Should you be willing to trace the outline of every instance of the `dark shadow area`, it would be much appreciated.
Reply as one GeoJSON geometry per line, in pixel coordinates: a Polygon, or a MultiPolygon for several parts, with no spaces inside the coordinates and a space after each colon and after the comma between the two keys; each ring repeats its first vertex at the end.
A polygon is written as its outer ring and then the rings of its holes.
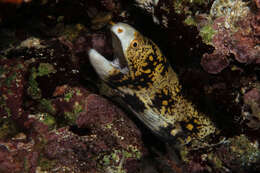
{"type": "Polygon", "coordinates": [[[69,131],[73,132],[73,133],[78,135],[81,136],[86,136],[91,134],[91,130],[88,128],[78,128],[77,125],[72,125],[74,126],[70,126],[69,131]]]}

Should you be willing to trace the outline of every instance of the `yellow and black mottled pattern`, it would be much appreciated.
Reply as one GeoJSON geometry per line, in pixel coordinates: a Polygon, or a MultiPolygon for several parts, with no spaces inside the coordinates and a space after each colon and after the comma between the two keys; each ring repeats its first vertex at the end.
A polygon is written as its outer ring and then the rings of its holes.
{"type": "Polygon", "coordinates": [[[172,95],[170,88],[166,87],[157,90],[159,91],[155,93],[153,98],[152,101],[152,105],[149,105],[155,107],[163,114],[171,114],[175,101],[172,95]]]}
{"type": "Polygon", "coordinates": [[[108,81],[112,87],[118,90],[122,95],[123,100],[137,113],[140,119],[154,131],[162,136],[173,137],[178,139],[183,143],[187,143],[194,139],[201,140],[205,137],[215,132],[216,128],[210,119],[205,115],[197,110],[195,106],[181,95],[181,86],[179,83],[178,77],[162,54],[159,48],[150,40],[139,33],[135,33],[135,37],[125,54],[125,56],[129,70],[128,74],[122,74],[119,70],[112,73],[108,81]],[[159,124],[159,128],[152,123],[158,123],[153,118],[154,115],[158,121],[166,122],[159,124]]]}
{"type": "Polygon", "coordinates": [[[128,49],[127,51],[128,53],[127,57],[128,65],[130,73],[126,75],[119,73],[112,75],[109,80],[113,85],[118,87],[121,86],[126,86],[130,88],[138,90],[142,88],[147,88],[151,87],[152,83],[157,79],[157,74],[159,73],[163,76],[167,72],[169,64],[164,56],[160,52],[157,46],[150,40],[141,36],[139,33],[136,33],[136,38],[128,49]],[[158,57],[159,53],[162,56],[158,57]]]}

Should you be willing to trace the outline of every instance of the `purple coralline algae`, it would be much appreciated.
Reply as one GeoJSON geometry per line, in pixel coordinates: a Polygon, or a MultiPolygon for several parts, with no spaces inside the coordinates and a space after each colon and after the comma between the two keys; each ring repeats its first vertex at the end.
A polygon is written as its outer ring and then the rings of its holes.
{"type": "Polygon", "coordinates": [[[211,62],[213,61],[207,61],[210,63],[205,63],[210,56],[212,60],[213,59],[219,59],[220,62],[222,62],[224,58],[227,63],[232,55],[233,55],[236,60],[241,63],[246,63],[248,64],[253,63],[260,64],[260,49],[259,45],[260,41],[258,35],[259,37],[259,18],[260,10],[257,6],[257,3],[252,2],[251,4],[238,0],[232,0],[228,1],[220,0],[216,0],[211,8],[211,19],[212,25],[211,25],[215,32],[212,36],[212,42],[209,43],[214,46],[215,50],[212,54],[205,54],[201,60],[201,64],[205,71],[215,74],[218,73],[228,66],[227,64],[220,66],[211,62]],[[210,70],[215,68],[219,70],[212,71],[210,70]]]}
{"type": "Polygon", "coordinates": [[[255,129],[259,129],[260,127],[260,90],[258,88],[254,88],[244,94],[243,99],[245,104],[249,107],[251,111],[247,112],[249,113],[244,113],[245,119],[249,121],[247,124],[250,128],[255,129]]]}
{"type": "Polygon", "coordinates": [[[247,173],[260,171],[259,131],[260,127],[260,91],[259,87],[260,39],[260,0],[217,0],[213,1],[199,0],[137,0],[133,1],[111,0],[89,1],[53,1],[43,0],[18,5],[0,3],[0,152],[0,172],[22,173],[48,172],[103,173],[159,173],[214,172],[218,173],[233,172],[247,173]],[[112,22],[124,22],[132,25],[154,41],[166,55],[182,83],[185,97],[205,113],[212,113],[212,120],[220,128],[201,149],[195,150],[190,145],[178,146],[172,141],[163,141],[150,132],[130,113],[120,108],[120,104],[114,102],[106,86],[101,83],[90,64],[87,54],[89,48],[93,48],[111,60],[113,56],[109,27],[112,22]]]}

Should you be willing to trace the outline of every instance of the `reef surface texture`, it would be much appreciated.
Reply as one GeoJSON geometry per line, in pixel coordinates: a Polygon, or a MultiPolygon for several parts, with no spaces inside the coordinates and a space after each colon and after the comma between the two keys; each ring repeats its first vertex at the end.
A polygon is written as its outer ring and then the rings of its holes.
{"type": "MultiPolygon", "coordinates": [[[[61,0],[57,1],[43,0],[0,0],[0,173],[44,173],[64,173],[68,172],[83,173],[203,173],[255,173],[260,172],[260,16],[260,0],[254,0],[108,0],[87,1],[77,0],[61,0]],[[111,24],[120,22],[127,23],[153,42],[167,59],[168,66],[172,67],[180,88],[176,97],[180,97],[192,105],[207,118],[207,122],[214,124],[214,129],[205,140],[189,140],[185,137],[188,142],[180,143],[175,140],[166,140],[157,136],[126,107],[131,104],[133,109],[139,109],[140,103],[134,102],[126,104],[121,102],[118,92],[110,88],[111,83],[105,83],[100,79],[92,65],[88,52],[93,48],[109,61],[117,63],[114,58],[118,56],[120,63],[125,63],[119,52],[115,52],[115,45],[111,41],[111,24]]],[[[204,130],[194,124],[179,124],[178,128],[186,128],[195,133],[204,130]]],[[[167,107],[170,102],[162,102],[167,99],[165,95],[159,96],[153,106],[167,107]]],[[[150,85],[145,80],[144,85],[150,85]]],[[[133,83],[133,88],[139,87],[133,83]]]]}

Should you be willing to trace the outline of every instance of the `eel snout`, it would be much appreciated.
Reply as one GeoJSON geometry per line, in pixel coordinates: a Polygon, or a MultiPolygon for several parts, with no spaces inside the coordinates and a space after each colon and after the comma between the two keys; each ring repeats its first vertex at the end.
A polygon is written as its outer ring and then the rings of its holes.
{"type": "Polygon", "coordinates": [[[128,72],[128,68],[127,61],[125,57],[125,53],[127,49],[131,43],[134,38],[134,36],[136,32],[136,30],[129,25],[127,24],[122,23],[118,23],[113,25],[110,29],[111,33],[113,51],[114,57],[113,61],[110,61],[94,49],[90,49],[88,53],[90,61],[95,70],[98,74],[105,81],[114,70],[118,70],[122,73],[125,74],[128,72]]]}

